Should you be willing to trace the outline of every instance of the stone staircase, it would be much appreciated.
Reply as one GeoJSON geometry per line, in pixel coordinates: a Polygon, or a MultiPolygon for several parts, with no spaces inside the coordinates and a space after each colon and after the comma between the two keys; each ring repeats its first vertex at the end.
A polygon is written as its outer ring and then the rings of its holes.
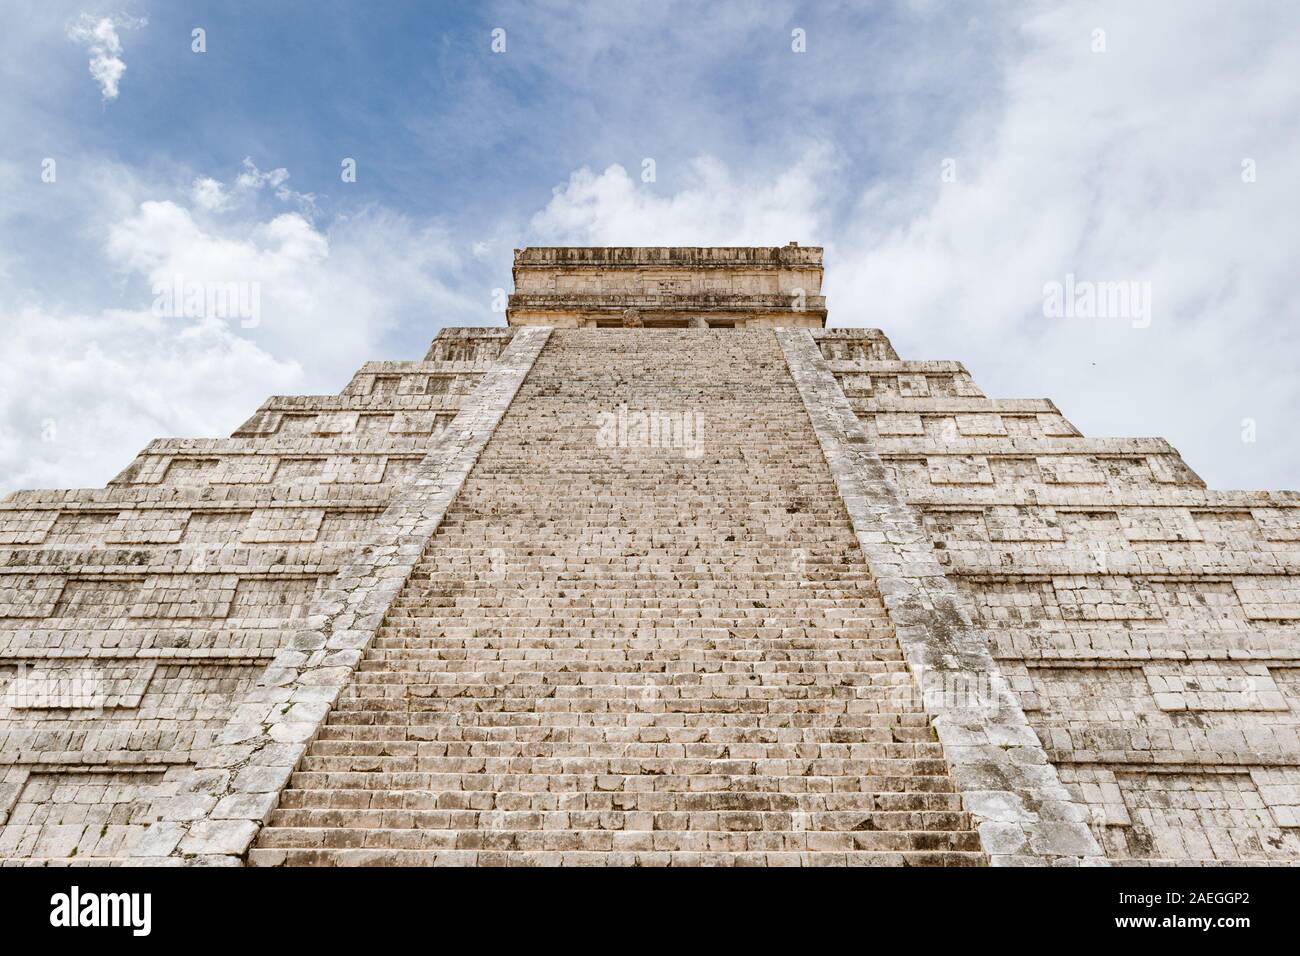
{"type": "Polygon", "coordinates": [[[251,864],[874,865],[983,864],[978,838],[961,804],[777,341],[770,330],[555,330],[342,696],[310,747],[249,854],[251,864]],[[638,413],[654,413],[662,442],[648,446],[638,413]]]}

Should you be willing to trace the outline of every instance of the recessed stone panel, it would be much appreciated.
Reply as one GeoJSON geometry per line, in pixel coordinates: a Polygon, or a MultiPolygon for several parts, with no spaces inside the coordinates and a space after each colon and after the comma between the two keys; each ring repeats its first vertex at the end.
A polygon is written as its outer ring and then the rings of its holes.
{"type": "Polygon", "coordinates": [[[52,614],[67,580],[65,576],[49,574],[0,573],[0,618],[35,619],[47,617],[52,614]]]}
{"type": "Polygon", "coordinates": [[[325,511],[318,508],[266,508],[253,512],[250,520],[240,536],[240,541],[248,543],[293,542],[315,542],[325,511]]]}

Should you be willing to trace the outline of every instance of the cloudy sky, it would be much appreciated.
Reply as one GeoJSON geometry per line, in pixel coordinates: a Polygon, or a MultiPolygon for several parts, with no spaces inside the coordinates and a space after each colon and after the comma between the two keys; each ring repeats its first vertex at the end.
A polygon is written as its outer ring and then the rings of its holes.
{"type": "Polygon", "coordinates": [[[1300,7],[1288,2],[953,3],[531,3],[527,4],[169,3],[124,0],[109,7],[51,0],[5,17],[0,57],[0,489],[103,485],[152,437],[228,435],[268,394],[335,392],[365,359],[418,358],[439,326],[498,324],[492,290],[510,287],[511,249],[530,244],[825,245],[831,324],[881,327],[905,358],[962,360],[991,397],[1051,397],[1087,435],[1167,436],[1213,488],[1300,488],[1297,266],[1300,229],[1300,7]],[[1128,282],[1134,303],[1120,315],[1046,315],[1045,287],[1128,282]],[[259,299],[235,314],[159,305],[158,288],[231,283],[259,299]]]}

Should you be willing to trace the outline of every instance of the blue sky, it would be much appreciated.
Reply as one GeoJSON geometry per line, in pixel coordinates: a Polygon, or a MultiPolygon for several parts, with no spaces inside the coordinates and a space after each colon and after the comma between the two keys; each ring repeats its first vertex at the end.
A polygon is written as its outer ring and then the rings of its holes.
{"type": "Polygon", "coordinates": [[[990,396],[1051,398],[1089,435],[1164,435],[1214,487],[1300,487],[1294,263],[1300,207],[1300,9],[1286,3],[1150,3],[608,3],[454,4],[52,2],[8,14],[0,53],[0,307],[6,374],[0,385],[0,488],[102,485],[153,436],[227,434],[268,394],[336,391],[365,359],[418,357],[439,325],[499,323],[491,292],[510,285],[511,248],[529,244],[824,244],[831,324],[882,327],[905,357],[964,360],[990,396]],[[263,318],[251,329],[232,319],[154,315],[154,283],[177,274],[199,282],[258,282],[263,318]],[[1066,278],[1148,284],[1151,322],[1045,316],[1043,286],[1066,278]],[[356,160],[357,182],[340,180],[342,159],[356,160]],[[194,28],[206,30],[206,53],[190,50],[194,28]],[[806,53],[792,51],[793,29],[806,32],[806,53]],[[495,28],[505,29],[505,52],[490,49],[495,28]],[[54,159],[56,181],[42,182],[43,162],[54,159]],[[655,181],[642,182],[643,160],[654,160],[655,181]]]}

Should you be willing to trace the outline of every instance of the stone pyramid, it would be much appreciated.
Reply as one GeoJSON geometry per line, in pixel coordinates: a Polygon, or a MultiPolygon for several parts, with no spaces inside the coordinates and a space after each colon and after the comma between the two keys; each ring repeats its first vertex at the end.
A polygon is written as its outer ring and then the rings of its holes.
{"type": "Polygon", "coordinates": [[[0,503],[0,859],[9,864],[844,865],[1300,862],[1300,499],[1293,493],[1211,492],[1164,440],[1083,438],[1050,401],[987,399],[958,362],[900,360],[880,330],[826,327],[819,247],[770,248],[532,248],[517,252],[506,328],[443,328],[421,362],[367,362],[338,396],[272,397],[230,438],[155,440],[104,489],[16,492],[0,503]]]}

